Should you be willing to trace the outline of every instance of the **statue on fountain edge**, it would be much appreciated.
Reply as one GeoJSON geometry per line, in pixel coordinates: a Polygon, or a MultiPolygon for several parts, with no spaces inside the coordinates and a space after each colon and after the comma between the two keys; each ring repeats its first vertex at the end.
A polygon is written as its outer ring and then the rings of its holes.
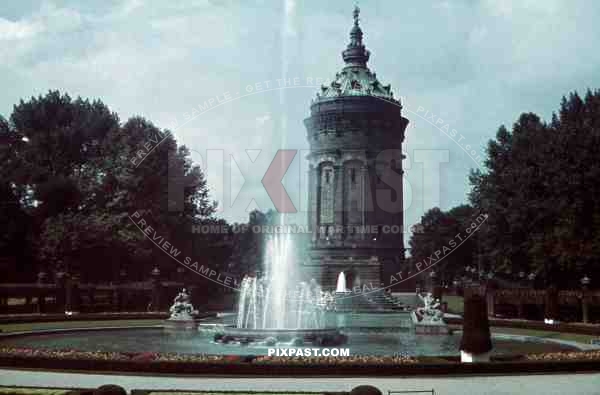
{"type": "Polygon", "coordinates": [[[176,321],[193,321],[195,316],[198,312],[194,308],[191,302],[191,296],[184,287],[181,292],[177,294],[172,305],[169,310],[171,314],[169,320],[176,321]]]}
{"type": "Polygon", "coordinates": [[[444,313],[440,308],[440,303],[439,299],[434,298],[432,294],[429,292],[424,295],[417,294],[425,306],[419,307],[412,311],[411,316],[415,329],[418,334],[448,334],[448,329],[447,324],[444,322],[443,317],[444,313]]]}

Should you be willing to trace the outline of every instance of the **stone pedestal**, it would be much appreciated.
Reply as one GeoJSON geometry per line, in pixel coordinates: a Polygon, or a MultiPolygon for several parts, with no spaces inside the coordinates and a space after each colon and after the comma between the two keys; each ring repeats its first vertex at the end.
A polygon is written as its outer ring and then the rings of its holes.
{"type": "Polygon", "coordinates": [[[449,329],[447,325],[435,325],[419,324],[415,324],[414,326],[416,334],[423,335],[447,335],[450,333],[449,329]]]}
{"type": "Polygon", "coordinates": [[[464,363],[473,363],[490,362],[490,352],[488,352],[481,354],[475,354],[469,353],[463,350],[460,351],[461,355],[461,362],[464,363]]]}
{"type": "Polygon", "coordinates": [[[164,326],[166,329],[179,330],[196,330],[198,327],[198,323],[197,321],[193,319],[189,320],[176,320],[168,319],[164,321],[164,326]]]}
{"type": "Polygon", "coordinates": [[[450,333],[449,329],[443,318],[444,313],[439,307],[440,305],[439,300],[434,298],[430,292],[426,296],[422,297],[419,293],[418,296],[424,304],[424,307],[420,307],[412,311],[410,315],[416,334],[429,335],[445,335],[450,333]]]}

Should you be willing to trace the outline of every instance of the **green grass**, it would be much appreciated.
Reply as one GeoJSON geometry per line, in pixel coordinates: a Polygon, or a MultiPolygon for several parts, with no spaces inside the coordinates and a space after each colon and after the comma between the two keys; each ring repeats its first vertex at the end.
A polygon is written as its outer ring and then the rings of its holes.
{"type": "Polygon", "coordinates": [[[491,333],[510,334],[526,336],[533,336],[541,338],[552,339],[556,339],[563,340],[572,341],[589,344],[591,339],[597,338],[595,337],[597,336],[582,334],[553,332],[540,330],[503,327],[491,327],[491,333]]]}
{"type": "Polygon", "coordinates": [[[463,298],[462,296],[450,295],[445,295],[442,300],[448,304],[448,312],[450,313],[463,315],[463,298]]]}
{"type": "Polygon", "coordinates": [[[0,395],[62,395],[68,393],[71,389],[44,388],[31,388],[9,387],[0,387],[0,395]]]}
{"type": "Polygon", "coordinates": [[[173,392],[156,392],[152,391],[147,395],[319,395],[323,392],[256,392],[238,391],[240,392],[232,391],[208,391],[186,392],[181,392],[177,391],[173,392]]]}
{"type": "Polygon", "coordinates": [[[142,326],[161,325],[164,320],[152,319],[143,319],[141,320],[107,320],[85,321],[67,321],[45,322],[26,323],[6,324],[0,324],[0,329],[6,333],[11,332],[30,331],[50,329],[88,328],[95,327],[110,327],[121,326],[125,327],[132,326],[142,326]]]}

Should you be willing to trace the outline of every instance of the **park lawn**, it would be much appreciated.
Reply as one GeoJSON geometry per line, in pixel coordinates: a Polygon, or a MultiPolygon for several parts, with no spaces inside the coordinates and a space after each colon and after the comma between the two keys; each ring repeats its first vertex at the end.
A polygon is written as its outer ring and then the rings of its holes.
{"type": "Polygon", "coordinates": [[[597,338],[597,336],[582,334],[553,332],[540,330],[530,329],[515,328],[505,327],[491,327],[490,329],[492,333],[506,334],[510,334],[526,336],[533,336],[541,338],[552,339],[556,339],[576,342],[589,344],[591,339],[597,338]]]}
{"type": "Polygon", "coordinates": [[[452,295],[444,295],[442,299],[443,301],[447,303],[448,307],[448,312],[450,313],[462,315],[463,313],[463,298],[462,296],[452,295]]]}
{"type": "Polygon", "coordinates": [[[16,387],[8,387],[0,386],[0,395],[61,395],[66,394],[72,390],[70,389],[44,388],[16,387]]]}
{"type": "Polygon", "coordinates": [[[252,391],[195,391],[188,392],[170,391],[167,392],[153,391],[148,393],[148,395],[264,395],[320,395],[324,392],[287,392],[283,391],[277,392],[268,392],[260,391],[256,392],[252,391]]]}
{"type": "Polygon", "coordinates": [[[51,329],[89,328],[98,327],[120,327],[145,326],[162,325],[165,320],[153,319],[142,319],[138,320],[107,320],[85,321],[65,321],[43,322],[26,323],[4,324],[0,324],[0,328],[4,333],[26,331],[31,331],[51,329]]]}

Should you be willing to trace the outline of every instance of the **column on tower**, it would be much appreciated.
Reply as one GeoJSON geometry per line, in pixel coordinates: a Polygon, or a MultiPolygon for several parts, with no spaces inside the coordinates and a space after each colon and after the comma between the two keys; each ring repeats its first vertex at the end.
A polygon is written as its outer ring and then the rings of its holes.
{"type": "MultiPolygon", "coordinates": [[[[370,196],[369,189],[370,188],[369,177],[368,165],[364,164],[360,167],[361,173],[361,204],[360,208],[361,212],[361,228],[364,230],[368,222],[367,214],[368,210],[368,196],[370,196]]],[[[363,230],[360,234],[361,241],[365,239],[365,233],[363,230]]]]}
{"type": "Polygon", "coordinates": [[[334,174],[335,186],[335,190],[334,194],[335,198],[334,202],[335,212],[335,218],[334,223],[336,231],[335,240],[343,240],[344,233],[339,231],[339,229],[343,229],[344,223],[344,181],[344,168],[343,164],[339,163],[334,166],[335,176],[334,174]]]}
{"type": "Polygon", "coordinates": [[[319,200],[319,170],[318,166],[311,164],[309,166],[309,186],[308,197],[309,201],[308,216],[308,223],[310,228],[312,232],[312,241],[315,242],[317,241],[319,232],[318,226],[319,226],[318,220],[319,206],[318,202],[319,200]]]}

